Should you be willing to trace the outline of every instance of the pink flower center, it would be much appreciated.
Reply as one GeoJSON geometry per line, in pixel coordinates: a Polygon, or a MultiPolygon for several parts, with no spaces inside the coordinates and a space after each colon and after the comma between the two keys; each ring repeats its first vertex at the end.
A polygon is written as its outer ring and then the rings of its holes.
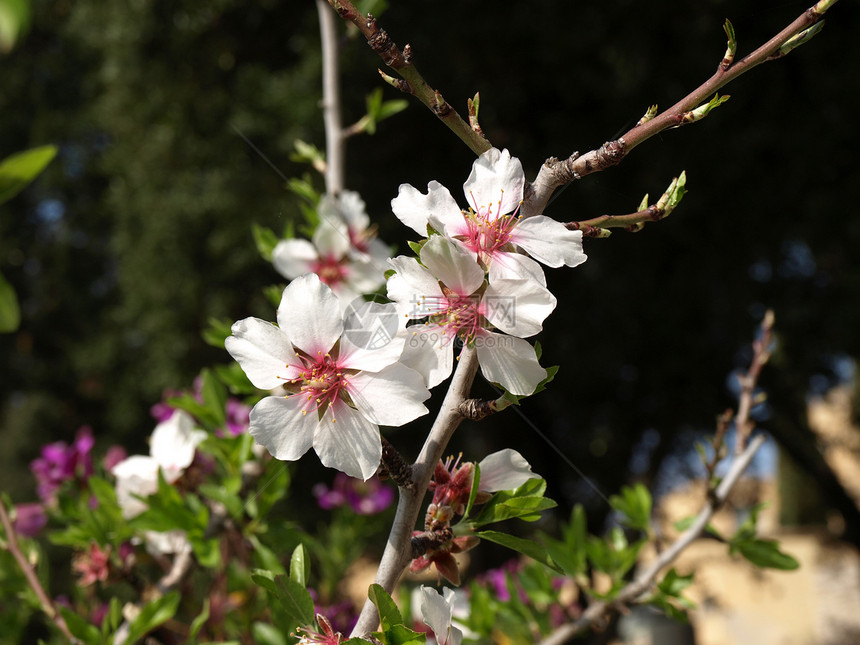
{"type": "Polygon", "coordinates": [[[347,272],[346,267],[341,261],[332,256],[328,256],[317,260],[311,263],[311,268],[312,272],[316,273],[322,282],[331,287],[339,284],[345,281],[347,272]]]}
{"type": "Polygon", "coordinates": [[[486,261],[510,243],[511,233],[519,221],[517,214],[519,207],[511,214],[504,215],[500,212],[502,201],[501,197],[497,204],[495,212],[493,212],[493,204],[486,206],[479,206],[472,195],[475,208],[463,212],[467,230],[461,239],[470,250],[481,255],[482,259],[486,261]]]}
{"type": "Polygon", "coordinates": [[[434,321],[442,327],[444,335],[450,334],[452,338],[458,335],[467,339],[475,337],[483,327],[483,306],[479,295],[464,296],[453,292],[443,286],[444,296],[439,299],[439,307],[433,317],[434,321]]]}
{"type": "Polygon", "coordinates": [[[324,355],[320,352],[315,358],[302,355],[298,355],[304,364],[304,370],[291,382],[298,387],[298,395],[307,398],[303,413],[313,410],[324,413],[329,405],[339,398],[348,384],[347,375],[334,358],[328,352],[324,355]]]}

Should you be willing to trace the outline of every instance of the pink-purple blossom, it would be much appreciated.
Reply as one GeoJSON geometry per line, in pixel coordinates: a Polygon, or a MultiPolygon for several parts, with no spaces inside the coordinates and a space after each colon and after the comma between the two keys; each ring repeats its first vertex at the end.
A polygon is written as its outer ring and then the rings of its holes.
{"type": "Polygon", "coordinates": [[[386,486],[375,477],[365,481],[349,476],[339,471],[335,476],[331,489],[324,484],[318,484],[312,489],[320,507],[327,510],[347,505],[357,514],[368,515],[379,513],[390,506],[394,498],[394,492],[392,488],[386,486]]]}
{"type": "Polygon", "coordinates": [[[93,465],[90,453],[94,444],[92,429],[88,426],[82,426],[77,432],[75,442],[70,446],[65,442],[55,442],[42,447],[40,457],[31,462],[30,468],[37,481],[37,494],[41,500],[51,503],[55,501],[57,491],[65,482],[78,479],[85,480],[93,474],[93,465]]]}

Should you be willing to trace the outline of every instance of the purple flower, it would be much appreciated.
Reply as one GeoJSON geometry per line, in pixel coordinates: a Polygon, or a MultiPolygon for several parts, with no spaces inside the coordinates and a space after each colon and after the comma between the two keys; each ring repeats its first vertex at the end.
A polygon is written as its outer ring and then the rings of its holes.
{"type": "Polygon", "coordinates": [[[88,426],[83,426],[78,431],[74,442],[70,447],[64,442],[56,442],[44,446],[41,451],[41,456],[31,462],[30,468],[37,480],[37,494],[44,502],[51,502],[55,501],[56,492],[64,482],[74,480],[79,478],[85,480],[93,473],[93,465],[90,453],[94,444],[92,429],[88,426]]]}
{"type": "Polygon", "coordinates": [[[393,502],[394,496],[393,490],[383,485],[378,478],[374,477],[366,481],[350,477],[344,473],[340,472],[336,474],[331,490],[323,484],[318,484],[313,488],[313,492],[317,499],[319,506],[327,511],[339,506],[348,505],[358,514],[365,515],[376,514],[386,509],[393,502]]]}
{"type": "Polygon", "coordinates": [[[226,401],[225,410],[226,420],[224,428],[217,431],[217,436],[238,436],[243,434],[248,431],[250,423],[250,415],[251,407],[234,398],[230,398],[226,401]]]}
{"type": "Polygon", "coordinates": [[[47,516],[42,505],[37,503],[16,504],[15,510],[16,512],[14,524],[14,529],[17,534],[27,537],[33,537],[37,536],[47,523],[47,516]]]}

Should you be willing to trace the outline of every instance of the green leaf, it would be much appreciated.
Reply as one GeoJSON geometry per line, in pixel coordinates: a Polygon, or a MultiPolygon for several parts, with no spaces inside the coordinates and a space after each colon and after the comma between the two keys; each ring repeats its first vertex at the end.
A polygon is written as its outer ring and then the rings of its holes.
{"type": "Polygon", "coordinates": [[[473,465],[472,480],[469,498],[461,520],[458,524],[463,522],[468,518],[479,490],[480,476],[480,469],[479,465],[476,461],[473,465]]]}
{"type": "Polygon", "coordinates": [[[210,417],[215,420],[215,426],[221,428],[226,422],[226,413],[225,409],[227,397],[226,388],[220,383],[211,370],[205,368],[201,373],[203,383],[202,390],[204,405],[210,417]]]}
{"type": "Polygon", "coordinates": [[[636,483],[633,487],[623,487],[620,495],[614,495],[610,497],[610,505],[623,516],[622,521],[625,525],[638,530],[647,531],[650,525],[650,519],[652,504],[651,496],[647,488],[640,483],[636,483]]]}
{"type": "Polygon", "coordinates": [[[286,636],[277,628],[269,624],[261,622],[254,622],[251,627],[253,642],[257,645],[287,645],[288,642],[286,636]]]}
{"type": "Polygon", "coordinates": [[[535,560],[559,573],[564,574],[564,570],[551,558],[545,547],[533,541],[526,539],[495,531],[488,530],[474,533],[479,537],[511,549],[528,556],[535,560]]]}
{"type": "Polygon", "coordinates": [[[385,645],[422,645],[426,643],[426,635],[415,631],[401,624],[392,627],[381,632],[375,632],[373,635],[385,645]]]}
{"type": "Polygon", "coordinates": [[[657,585],[659,590],[669,596],[680,597],[683,590],[690,586],[693,581],[693,573],[685,576],[680,576],[674,568],[671,568],[657,585]]]}
{"type": "Polygon", "coordinates": [[[793,557],[781,551],[778,542],[774,540],[760,539],[756,538],[732,543],[732,550],[737,550],[746,559],[758,567],[785,570],[796,570],[799,566],[799,562],[793,557]]]}
{"type": "Polygon", "coordinates": [[[507,519],[518,518],[525,521],[533,521],[539,518],[540,511],[557,506],[553,500],[543,497],[547,482],[539,478],[533,478],[528,480],[515,491],[503,491],[495,494],[470,523],[474,527],[478,527],[507,519]]]}
{"type": "Polygon", "coordinates": [[[100,645],[102,639],[100,630],[88,620],[77,613],[63,606],[58,606],[57,608],[64,619],[68,628],[72,635],[79,639],[86,645],[100,645]]]}
{"type": "Polygon", "coordinates": [[[294,626],[311,625],[314,620],[314,604],[309,592],[303,586],[284,575],[276,575],[271,571],[256,569],[251,573],[251,579],[259,586],[263,587],[278,603],[270,603],[270,609],[277,614],[286,624],[294,626]]]}
{"type": "Polygon", "coordinates": [[[308,551],[301,542],[293,551],[290,562],[290,578],[304,587],[307,586],[310,575],[310,561],[308,551]]]}
{"type": "Polygon", "coordinates": [[[11,284],[0,273],[0,333],[6,333],[16,331],[20,324],[20,309],[17,296],[11,284]]]}
{"type": "Polygon", "coordinates": [[[403,625],[403,620],[400,611],[388,593],[379,584],[371,584],[368,591],[368,597],[377,608],[380,618],[380,623],[384,632],[397,625],[403,625]]]}
{"type": "Polygon", "coordinates": [[[195,617],[190,626],[187,640],[193,642],[196,638],[200,630],[209,618],[210,614],[210,608],[209,599],[205,598],[203,602],[203,607],[199,615],[195,617]]]}
{"type": "Polygon", "coordinates": [[[129,625],[129,630],[126,642],[135,643],[148,633],[173,617],[177,611],[181,596],[179,592],[173,591],[164,596],[150,602],[142,608],[139,614],[129,625]]]}
{"type": "Polygon", "coordinates": [[[202,332],[202,338],[207,344],[223,350],[225,344],[225,339],[229,337],[232,333],[231,329],[232,325],[231,321],[227,319],[218,319],[213,317],[208,320],[207,325],[202,332]]]}
{"type": "Polygon", "coordinates": [[[255,224],[252,224],[252,234],[257,250],[266,262],[271,262],[273,250],[281,239],[271,229],[255,224]]]}
{"type": "Polygon", "coordinates": [[[233,363],[226,365],[218,365],[214,367],[215,373],[233,395],[245,395],[252,394],[259,391],[251,383],[238,363],[233,363]]]}
{"type": "Polygon", "coordinates": [[[10,155],[0,163],[0,204],[12,198],[34,180],[54,158],[57,152],[57,146],[47,145],[10,155]]]}

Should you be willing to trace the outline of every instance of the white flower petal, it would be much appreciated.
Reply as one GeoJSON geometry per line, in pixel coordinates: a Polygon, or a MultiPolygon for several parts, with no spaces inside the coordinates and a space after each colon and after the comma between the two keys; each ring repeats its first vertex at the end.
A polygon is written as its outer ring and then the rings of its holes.
{"type": "Polygon", "coordinates": [[[395,363],[399,360],[405,341],[405,336],[402,332],[405,327],[405,319],[401,317],[394,303],[383,303],[361,300],[352,303],[345,311],[344,332],[341,338],[337,361],[342,368],[375,372],[395,363]]]}
{"type": "Polygon", "coordinates": [[[450,289],[460,295],[469,296],[480,287],[484,279],[484,271],[470,254],[464,253],[462,249],[450,240],[440,235],[433,235],[422,248],[420,254],[421,261],[437,279],[450,289]]]}
{"type": "Polygon", "coordinates": [[[545,287],[546,283],[545,274],[539,264],[529,257],[521,253],[498,251],[493,254],[489,267],[489,278],[490,282],[501,279],[528,279],[533,280],[545,287]]]}
{"type": "Polygon", "coordinates": [[[321,282],[316,274],[307,274],[294,280],[285,288],[277,314],[278,323],[293,345],[312,356],[328,353],[343,332],[342,306],[330,288],[321,282]]]}
{"type": "Polygon", "coordinates": [[[341,471],[350,476],[367,480],[376,473],[380,463],[382,451],[381,442],[377,425],[367,420],[357,411],[349,407],[342,400],[336,400],[329,407],[321,420],[314,437],[313,446],[323,464],[341,471]]]}
{"type": "Polygon", "coordinates": [[[399,188],[398,196],[392,200],[391,207],[396,216],[407,226],[413,229],[422,237],[427,237],[427,225],[431,218],[444,223],[456,216],[461,217],[459,208],[447,188],[435,181],[431,181],[428,185],[428,192],[426,196],[409,184],[402,184],[399,188]]]}
{"type": "Polygon", "coordinates": [[[516,210],[521,203],[525,179],[520,159],[511,156],[508,151],[492,148],[484,153],[474,162],[472,171],[464,186],[464,192],[469,205],[478,212],[490,212],[493,217],[510,213],[516,210]]]}
{"type": "Polygon", "coordinates": [[[248,318],[237,322],[232,327],[232,335],[225,340],[226,349],[240,365],[254,386],[267,391],[283,385],[287,380],[297,377],[298,370],[291,364],[295,362],[295,350],[284,332],[273,324],[256,318],[248,318]]]}
{"type": "Polygon", "coordinates": [[[430,394],[425,386],[423,377],[416,371],[398,362],[376,373],[361,372],[349,378],[347,391],[361,414],[375,424],[389,426],[401,426],[429,412],[422,402],[428,399],[430,394]]]}
{"type": "Polygon", "coordinates": [[[287,398],[271,396],[263,399],[257,403],[250,413],[250,433],[260,445],[264,446],[272,456],[279,460],[292,461],[299,459],[312,446],[314,433],[319,423],[318,415],[314,409],[304,414],[305,400],[299,394],[287,398]]]}
{"type": "Polygon", "coordinates": [[[158,424],[150,437],[150,454],[162,468],[166,480],[170,483],[174,482],[193,461],[196,447],[208,436],[206,432],[195,428],[195,423],[192,417],[184,411],[178,410],[173,413],[169,419],[158,424]]]}
{"type": "Polygon", "coordinates": [[[350,231],[362,232],[369,228],[370,220],[366,212],[366,205],[358,193],[354,191],[344,190],[339,194],[338,201],[338,206],[340,213],[346,222],[350,231]]]}
{"type": "Polygon", "coordinates": [[[491,282],[483,295],[484,315],[494,326],[509,334],[522,338],[531,336],[541,331],[543,322],[556,307],[557,299],[544,287],[532,280],[509,280],[505,279],[491,282]]]}
{"type": "Polygon", "coordinates": [[[515,489],[525,483],[528,479],[540,477],[531,471],[531,467],[521,454],[512,449],[505,449],[489,455],[479,462],[480,474],[479,490],[493,492],[515,489]]]}
{"type": "Polygon", "coordinates": [[[422,595],[421,610],[424,622],[434,632],[438,645],[460,645],[463,638],[462,631],[452,625],[453,601],[453,591],[449,594],[446,588],[444,597],[431,587],[421,586],[422,595]]]}
{"type": "Polygon", "coordinates": [[[574,267],[584,262],[587,258],[582,245],[582,231],[575,231],[569,230],[562,224],[548,217],[542,215],[538,215],[521,220],[511,233],[511,241],[525,251],[536,260],[550,267],[559,267],[563,265],[570,267],[574,267]]]}
{"type": "Polygon", "coordinates": [[[404,256],[399,256],[389,260],[389,264],[395,269],[396,274],[390,277],[387,284],[388,297],[397,303],[397,308],[401,315],[411,318],[422,318],[436,312],[439,303],[443,296],[442,291],[436,279],[427,268],[421,266],[415,258],[404,256]]]}
{"type": "Polygon", "coordinates": [[[317,211],[320,221],[312,236],[312,241],[320,257],[339,260],[346,255],[351,245],[347,224],[341,217],[336,208],[329,197],[324,196],[320,201],[317,211]]]}
{"type": "Polygon", "coordinates": [[[450,335],[443,334],[443,330],[440,326],[431,324],[420,324],[405,328],[405,344],[400,362],[422,375],[430,389],[434,387],[450,376],[453,366],[453,355],[454,341],[450,335]]]}
{"type": "Polygon", "coordinates": [[[345,279],[351,287],[360,294],[365,294],[375,292],[385,281],[384,273],[389,269],[385,263],[380,263],[368,255],[363,258],[358,258],[352,259],[345,265],[345,279]]]}
{"type": "Polygon", "coordinates": [[[280,240],[272,252],[272,262],[275,269],[286,278],[291,280],[312,271],[312,264],[319,259],[319,254],[311,242],[303,239],[280,240]]]}
{"type": "Polygon", "coordinates": [[[513,394],[524,396],[532,394],[537,386],[546,376],[546,370],[540,366],[533,347],[526,341],[516,337],[487,332],[476,339],[477,354],[482,373],[487,380],[497,383],[513,394]]]}
{"type": "Polygon", "coordinates": [[[137,497],[146,497],[158,491],[158,462],[150,456],[134,455],[116,464],[110,472],[116,477],[116,485],[117,501],[125,518],[129,519],[138,515],[147,509],[147,503],[137,497]]]}

